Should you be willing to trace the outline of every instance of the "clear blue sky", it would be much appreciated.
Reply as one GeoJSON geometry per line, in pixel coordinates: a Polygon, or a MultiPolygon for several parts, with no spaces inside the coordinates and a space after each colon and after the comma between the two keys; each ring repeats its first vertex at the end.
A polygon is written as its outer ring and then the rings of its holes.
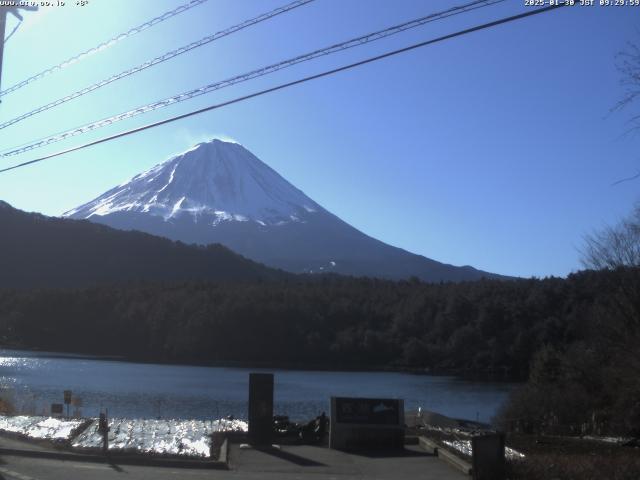
{"type": "MultiPolygon", "coordinates": [[[[530,276],[565,275],[580,268],[579,251],[584,234],[621,218],[637,199],[640,181],[610,185],[639,171],[638,137],[623,136],[631,112],[608,114],[623,92],[613,58],[630,40],[639,39],[640,7],[582,7],[557,11],[438,44],[359,68],[5,174],[0,175],[0,198],[21,209],[57,216],[199,141],[221,135],[237,140],[321,205],[371,236],[440,261],[511,275],[530,276]]],[[[309,5],[220,40],[0,132],[0,150],[239,73],[467,1],[318,0],[309,5]]],[[[0,106],[0,120],[5,120],[176,47],[286,3],[268,0],[212,0],[4,98],[0,106]]],[[[184,2],[179,0],[90,0],[84,8],[69,0],[66,7],[43,8],[37,13],[25,13],[25,22],[6,45],[2,83],[5,87],[184,2]]],[[[428,25],[390,38],[213,93],[21,156],[2,160],[4,165],[203,106],[495,18],[524,11],[523,0],[510,0],[503,4],[428,25]]]]}

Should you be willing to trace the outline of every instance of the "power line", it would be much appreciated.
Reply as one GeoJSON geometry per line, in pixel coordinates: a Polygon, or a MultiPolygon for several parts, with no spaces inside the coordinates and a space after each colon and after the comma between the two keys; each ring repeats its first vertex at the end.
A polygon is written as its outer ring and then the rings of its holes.
{"type": "Polygon", "coordinates": [[[89,93],[114,82],[132,75],[148,68],[166,61],[194,49],[210,43],[218,39],[232,34],[246,28],[267,20],[284,13],[307,4],[315,0],[297,0],[293,2],[265,13],[223,30],[207,36],[199,40],[168,52],[132,68],[119,73],[101,81],[88,86],[45,105],[32,110],[0,124],[0,130],[30,117],[48,110],[89,93]]]}
{"type": "Polygon", "coordinates": [[[505,0],[477,0],[423,17],[358,37],[273,64],[192,90],[181,93],[165,99],[141,106],[131,110],[43,138],[31,143],[4,150],[0,157],[7,157],[17,155],[38,148],[124,120],[142,114],[182,102],[201,95],[253,79],[320,57],[375,41],[430,22],[504,2],[505,0]]]}
{"type": "Polygon", "coordinates": [[[67,67],[82,60],[86,57],[99,51],[110,47],[120,41],[143,31],[170,18],[208,1],[209,0],[190,0],[190,1],[172,10],[166,12],[161,15],[117,35],[91,48],[73,56],[32,76],[27,78],[4,90],[0,91],[0,97],[15,91],[35,81],[43,78],[57,71],[67,67]]]}
{"type": "Polygon", "coordinates": [[[1,173],[34,164],[45,160],[129,135],[179,120],[240,102],[320,78],[357,67],[419,48],[485,29],[554,10],[569,5],[565,2],[540,8],[473,27],[395,50],[363,60],[279,85],[207,107],[135,128],[47,155],[25,162],[1,169],[1,173]]]}

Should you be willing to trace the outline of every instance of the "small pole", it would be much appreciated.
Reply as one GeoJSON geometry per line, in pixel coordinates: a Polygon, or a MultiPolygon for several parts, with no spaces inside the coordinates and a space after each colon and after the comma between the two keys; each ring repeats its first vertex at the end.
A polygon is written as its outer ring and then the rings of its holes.
{"type": "Polygon", "coordinates": [[[4,47],[4,43],[6,27],[6,22],[8,10],[5,8],[0,8],[0,85],[1,87],[2,72],[2,68],[4,47]]]}
{"type": "Polygon", "coordinates": [[[108,454],[108,436],[109,430],[107,413],[100,413],[99,423],[98,430],[102,434],[103,440],[103,453],[106,457],[108,454]]]}
{"type": "Polygon", "coordinates": [[[70,390],[64,390],[63,394],[64,398],[64,402],[66,405],[67,418],[69,418],[69,409],[72,399],[72,391],[70,390]]]}
{"type": "Polygon", "coordinates": [[[1,87],[3,56],[5,39],[6,25],[7,14],[12,13],[20,22],[23,18],[19,12],[19,10],[34,11],[38,11],[38,6],[34,5],[33,6],[27,5],[22,6],[12,7],[0,7],[0,85],[1,87]]]}

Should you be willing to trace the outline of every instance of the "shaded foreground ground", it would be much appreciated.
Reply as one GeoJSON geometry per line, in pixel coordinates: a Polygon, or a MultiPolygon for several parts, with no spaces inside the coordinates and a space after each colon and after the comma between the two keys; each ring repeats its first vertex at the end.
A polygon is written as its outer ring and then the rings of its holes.
{"type": "MultiPolygon", "coordinates": [[[[184,478],[189,479],[264,479],[268,480],[301,478],[351,480],[366,478],[370,479],[393,480],[400,478],[429,480],[433,479],[452,480],[468,478],[433,456],[425,453],[415,446],[408,446],[403,453],[392,455],[360,455],[341,452],[318,446],[283,446],[279,449],[241,449],[238,444],[231,444],[228,452],[229,470],[218,470],[118,465],[116,457],[112,464],[48,459],[6,455],[0,457],[0,477],[9,480],[67,480],[140,479],[184,478]]],[[[5,448],[41,448],[17,440],[0,438],[0,447],[5,448]]]]}
{"type": "Polygon", "coordinates": [[[305,474],[313,474],[313,478],[350,478],[385,479],[411,478],[428,480],[433,479],[449,480],[468,478],[434,456],[427,454],[417,446],[406,446],[404,451],[394,454],[366,454],[348,453],[317,446],[284,446],[280,449],[242,449],[236,444],[232,444],[229,453],[229,464],[232,470],[243,475],[260,474],[262,478],[295,478],[305,474]]]}

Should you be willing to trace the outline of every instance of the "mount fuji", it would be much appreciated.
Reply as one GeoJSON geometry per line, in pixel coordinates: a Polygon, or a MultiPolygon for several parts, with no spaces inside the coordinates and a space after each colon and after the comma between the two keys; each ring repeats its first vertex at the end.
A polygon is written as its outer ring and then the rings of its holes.
{"type": "Polygon", "coordinates": [[[197,145],[138,175],[87,203],[67,212],[62,216],[77,219],[85,219],[123,230],[137,230],[188,243],[204,244],[219,243],[250,259],[296,273],[333,272],[343,274],[399,279],[415,276],[425,281],[459,281],[500,276],[465,266],[459,267],[438,262],[386,244],[359,231],[322,207],[239,144],[215,139],[197,145]]]}

